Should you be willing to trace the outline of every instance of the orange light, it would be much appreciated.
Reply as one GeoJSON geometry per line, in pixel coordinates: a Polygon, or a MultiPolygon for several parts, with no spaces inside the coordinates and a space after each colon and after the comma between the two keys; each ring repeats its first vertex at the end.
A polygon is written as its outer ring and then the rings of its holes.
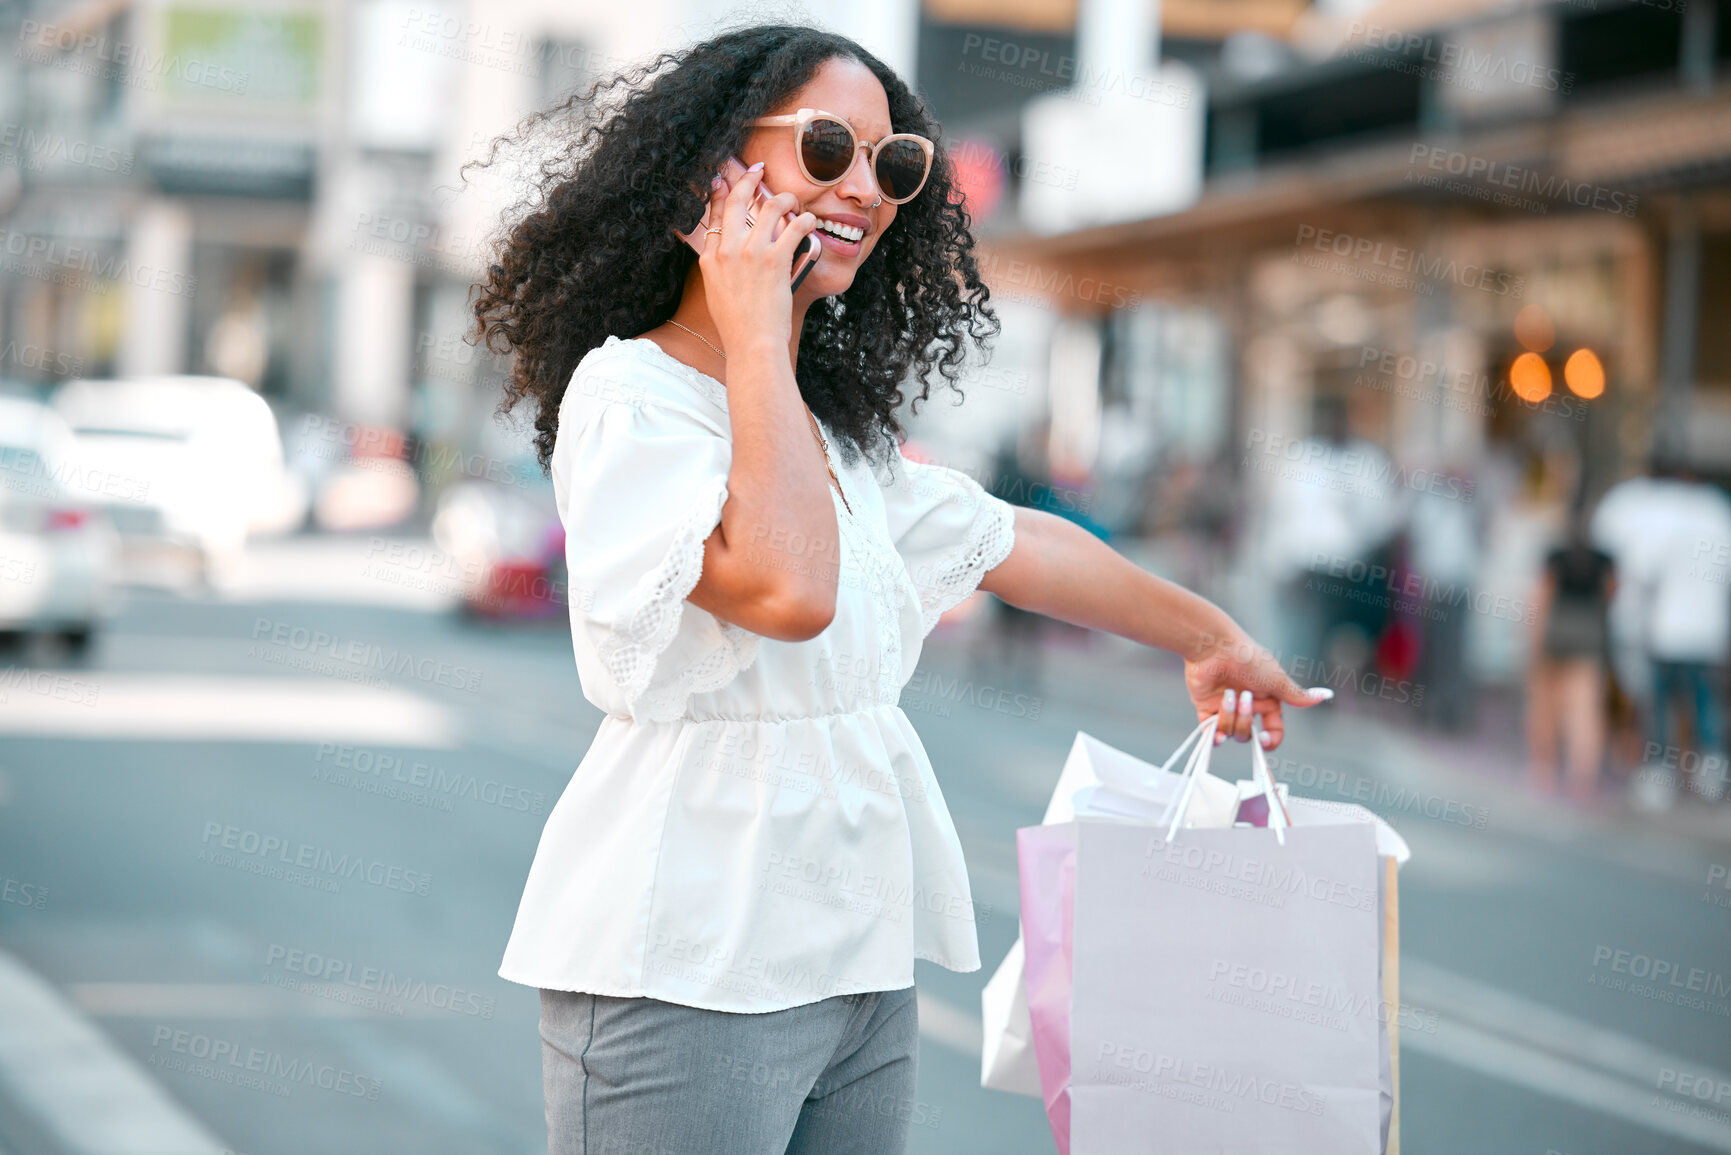
{"type": "Polygon", "coordinates": [[[1550,349],[1555,342],[1555,331],[1553,323],[1547,312],[1539,305],[1529,304],[1517,312],[1513,325],[1516,338],[1525,349],[1535,352],[1543,352],[1550,349]]]}
{"type": "Polygon", "coordinates": [[[1552,392],[1552,381],[1550,369],[1544,360],[1536,353],[1526,352],[1516,358],[1509,370],[1509,379],[1511,387],[1520,398],[1530,403],[1542,402],[1552,392]]]}
{"type": "Polygon", "coordinates": [[[1599,359],[1590,349],[1580,348],[1570,355],[1564,367],[1564,379],[1570,390],[1583,399],[1598,398],[1604,391],[1606,381],[1604,369],[1599,359]]]}

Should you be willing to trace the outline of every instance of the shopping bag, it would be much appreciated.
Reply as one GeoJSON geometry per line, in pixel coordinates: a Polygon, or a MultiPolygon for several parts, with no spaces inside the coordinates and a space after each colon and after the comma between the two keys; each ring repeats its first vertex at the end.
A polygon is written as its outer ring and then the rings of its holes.
{"type": "MultiPolygon", "coordinates": [[[[1186,776],[1173,768],[1205,733],[1212,735],[1211,720],[1198,726],[1162,765],[1156,766],[1078,732],[1041,823],[1050,826],[1080,817],[1160,822],[1182,790],[1186,776]]],[[[982,992],[982,1086],[1037,1097],[1042,1093],[1033,1045],[1024,978],[1025,948],[1019,936],[982,992]]],[[[1196,786],[1183,818],[1184,827],[1215,828],[1230,826],[1242,808],[1252,810],[1261,793],[1251,781],[1228,785],[1201,768],[1195,777],[1196,786]]],[[[1278,791],[1295,823],[1310,824],[1356,821],[1374,824],[1380,854],[1405,862],[1410,853],[1398,834],[1368,811],[1356,805],[1287,797],[1283,785],[1278,791]]]]}
{"type": "MultiPolygon", "coordinates": [[[[1027,999],[1042,1091],[1059,1150],[1084,1155],[1130,1152],[1380,1152],[1396,1148],[1392,1070],[1397,977],[1378,948],[1394,903],[1375,824],[1323,807],[1292,806],[1277,795],[1258,746],[1253,746],[1254,780],[1266,807],[1268,828],[1181,829],[1192,780],[1181,787],[1176,812],[1165,827],[1087,819],[1019,831],[1027,999]],[[1304,819],[1336,819],[1332,824],[1304,825],[1304,819]]],[[[1209,740],[1190,756],[1185,778],[1205,775],[1209,740]]]]}
{"type": "MultiPolygon", "coordinates": [[[[1205,728],[1199,725],[1163,765],[1157,768],[1079,731],[1043,818],[1043,824],[1067,823],[1078,815],[1156,821],[1165,816],[1183,788],[1184,776],[1172,768],[1193,747],[1205,728]]],[[[1041,1094],[1023,978],[1024,946],[1019,936],[982,993],[983,1044],[982,1057],[982,1086],[1036,1097],[1041,1094]]],[[[1229,826],[1238,805],[1238,790],[1209,775],[1199,781],[1186,816],[1187,825],[1229,826]]]]}

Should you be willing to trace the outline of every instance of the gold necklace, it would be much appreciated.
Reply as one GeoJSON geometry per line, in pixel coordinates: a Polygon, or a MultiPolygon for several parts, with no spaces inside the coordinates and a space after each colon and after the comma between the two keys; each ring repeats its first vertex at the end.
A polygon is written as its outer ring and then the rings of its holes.
{"type": "MultiPolygon", "coordinates": [[[[810,407],[806,406],[812,432],[823,455],[830,480],[848,512],[851,516],[851,506],[848,502],[830,458],[827,440],[823,436],[810,407]]],[[[698,339],[725,361],[727,356],[722,350],[700,334],[670,317],[668,323],[685,331],[698,339]]]]}

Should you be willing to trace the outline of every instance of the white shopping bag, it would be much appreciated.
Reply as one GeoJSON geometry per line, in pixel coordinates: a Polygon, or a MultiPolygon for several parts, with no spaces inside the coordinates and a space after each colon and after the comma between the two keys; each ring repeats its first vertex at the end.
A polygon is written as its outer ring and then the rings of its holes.
{"type": "MultiPolygon", "coordinates": [[[[1206,733],[1211,743],[1212,727],[1205,721],[1185,739],[1163,765],[1157,766],[1109,746],[1082,731],[1077,734],[1041,824],[1061,824],[1080,817],[1157,824],[1166,821],[1185,786],[1186,776],[1173,768],[1189,749],[1201,751],[1206,762],[1207,746],[1193,746],[1206,733]]],[[[1025,952],[1020,935],[982,992],[982,1086],[992,1089],[1038,1097],[1042,1094],[1024,982],[1025,952]]],[[[1288,797],[1283,784],[1278,791],[1293,825],[1372,823],[1379,854],[1403,863],[1411,856],[1403,839],[1383,821],[1357,805],[1288,797]]],[[[1182,820],[1184,828],[1214,829],[1230,827],[1241,800],[1261,788],[1254,780],[1229,784],[1209,774],[1206,765],[1196,766],[1192,779],[1195,784],[1182,820]]]]}
{"type": "Polygon", "coordinates": [[[1384,1058],[1389,1015],[1382,993],[1378,859],[1373,829],[1364,824],[1292,828],[1281,842],[1270,828],[1185,829],[1171,842],[1155,827],[1083,820],[1073,825],[1075,851],[1067,1083],[1068,1102],[1052,1121],[1067,1124],[1069,1155],[1236,1153],[1240,1155],[1380,1155],[1385,1151],[1384,1058]]]}

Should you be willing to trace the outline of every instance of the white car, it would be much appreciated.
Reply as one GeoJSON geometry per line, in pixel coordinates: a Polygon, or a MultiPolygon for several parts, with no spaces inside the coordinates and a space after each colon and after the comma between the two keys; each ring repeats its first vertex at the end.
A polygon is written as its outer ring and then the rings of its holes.
{"type": "Polygon", "coordinates": [[[54,397],[53,406],[72,428],[78,466],[103,478],[103,492],[130,564],[146,569],[165,555],[190,561],[205,581],[214,581],[234,564],[244,547],[250,523],[279,502],[285,479],[282,443],[274,414],[262,397],[240,381],[225,378],[184,376],[70,382],[54,397]]]}
{"type": "Polygon", "coordinates": [[[90,478],[77,468],[72,453],[74,438],[67,426],[51,409],[30,398],[0,395],[0,632],[58,633],[74,652],[82,651],[113,606],[119,544],[101,495],[88,490],[90,478]]]}

